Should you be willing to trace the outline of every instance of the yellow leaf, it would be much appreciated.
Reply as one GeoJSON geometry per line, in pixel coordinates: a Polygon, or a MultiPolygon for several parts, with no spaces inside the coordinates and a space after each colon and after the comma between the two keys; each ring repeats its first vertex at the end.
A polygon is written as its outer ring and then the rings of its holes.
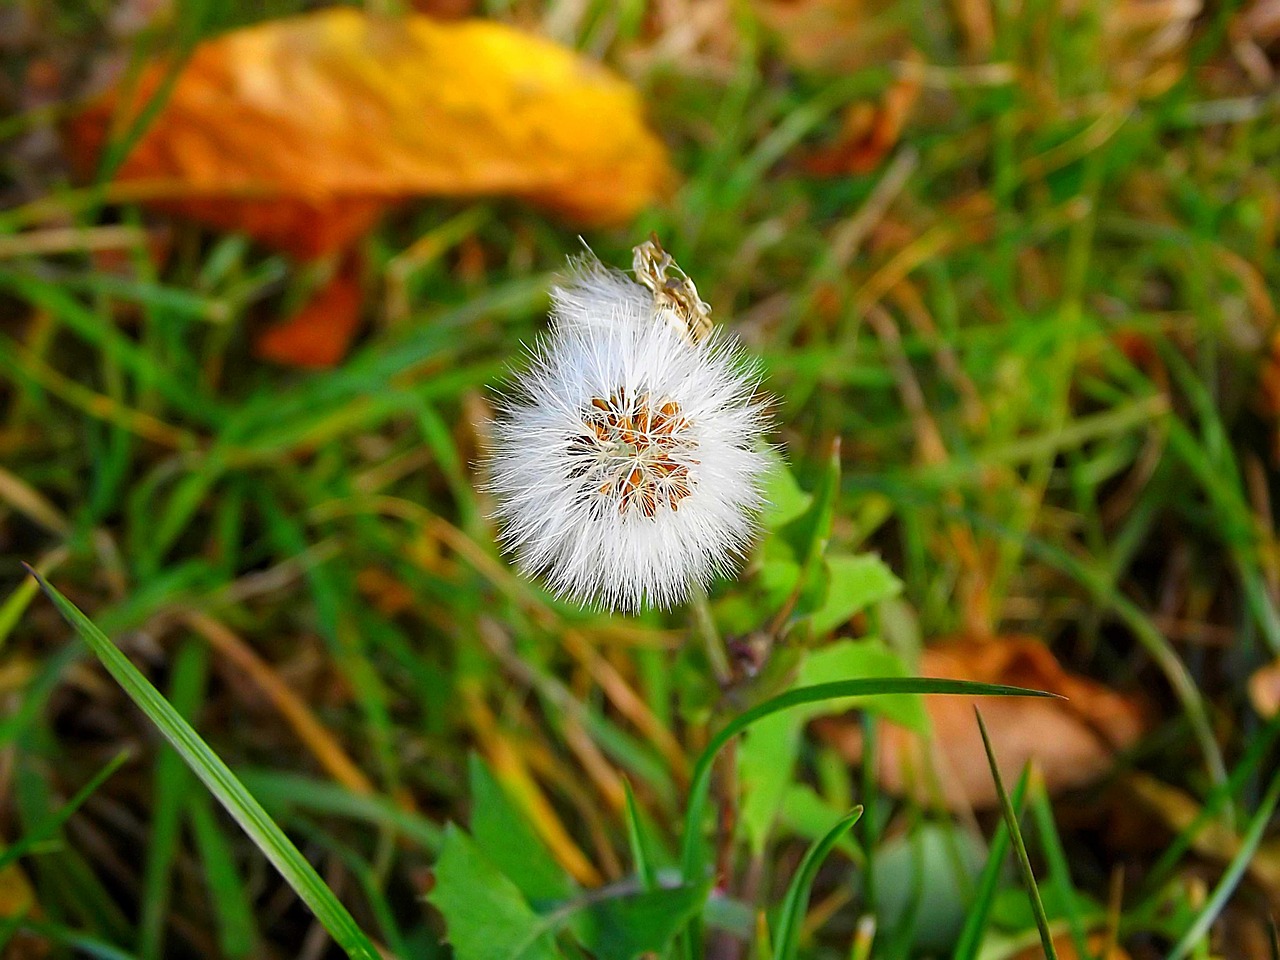
{"type": "MultiPolygon", "coordinates": [[[[417,195],[515,195],[585,223],[624,221],[658,196],[672,179],[664,148],[642,120],[641,101],[633,87],[598,64],[562,47],[501,24],[480,20],[446,23],[419,16],[383,18],[349,8],[334,8],[228,33],[199,45],[179,77],[165,106],[118,171],[117,180],[146,183],[165,208],[226,228],[243,229],[265,242],[307,257],[343,248],[369,227],[389,203],[417,195]]],[[[121,108],[119,90],[108,94],[71,122],[70,143],[82,165],[99,154],[109,129],[124,129],[119,116],[134,116],[164,76],[158,64],[140,80],[128,106],[121,108]]]]}

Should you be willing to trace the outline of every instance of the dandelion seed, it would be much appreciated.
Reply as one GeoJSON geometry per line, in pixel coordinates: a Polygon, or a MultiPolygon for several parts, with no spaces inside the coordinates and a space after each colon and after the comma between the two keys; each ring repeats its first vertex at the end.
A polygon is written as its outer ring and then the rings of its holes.
{"type": "Polygon", "coordinates": [[[693,285],[655,241],[636,247],[636,282],[589,256],[577,260],[569,277],[553,290],[552,329],[533,349],[529,369],[515,377],[511,395],[501,401],[488,459],[502,543],[526,574],[544,577],[554,593],[590,605],[627,610],[676,604],[718,574],[729,572],[755,533],[766,461],[762,438],[769,421],[756,391],[760,376],[732,337],[711,329],[708,310],[693,285]]]}

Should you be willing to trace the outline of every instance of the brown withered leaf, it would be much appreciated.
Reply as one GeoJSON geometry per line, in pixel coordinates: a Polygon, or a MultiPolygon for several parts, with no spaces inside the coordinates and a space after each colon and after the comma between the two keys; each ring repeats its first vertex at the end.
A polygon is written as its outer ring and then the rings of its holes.
{"type": "Polygon", "coordinates": [[[1258,669],[1251,675],[1248,685],[1250,699],[1257,713],[1265,719],[1271,719],[1280,709],[1280,658],[1278,658],[1258,669]]]}
{"type": "MultiPolygon", "coordinates": [[[[1115,751],[1134,743],[1145,727],[1144,710],[1138,702],[1065,670],[1042,643],[1032,637],[1010,636],[983,640],[962,639],[926,649],[918,669],[922,676],[1014,685],[1056,693],[1066,700],[944,696],[924,698],[933,733],[929,740],[887,721],[879,725],[878,781],[888,791],[930,802],[937,796],[951,810],[992,808],[999,802],[973,712],[976,705],[982,710],[1002,777],[1011,784],[1029,760],[1036,763],[1050,794],[1084,785],[1110,770],[1115,751]]],[[[856,727],[838,719],[816,722],[817,730],[854,762],[861,759],[861,742],[856,727]]]]}
{"type": "MultiPolygon", "coordinates": [[[[1189,829],[1202,812],[1202,806],[1196,798],[1182,790],[1146,774],[1134,772],[1127,775],[1122,782],[1123,798],[1129,816],[1137,812],[1149,824],[1152,818],[1162,824],[1170,836],[1178,835],[1189,829]]],[[[1242,842],[1238,834],[1221,821],[1214,819],[1201,827],[1192,839],[1192,850],[1206,859],[1225,865],[1238,854],[1242,842]]],[[[1250,859],[1247,870],[1251,879],[1261,887],[1274,902],[1280,903],[1280,838],[1271,837],[1261,842],[1250,859]]]]}
{"type": "Polygon", "coordinates": [[[779,40],[783,54],[790,62],[802,68],[837,73],[844,73],[895,59],[906,51],[910,36],[909,24],[897,6],[888,0],[754,0],[752,7],[759,19],[779,40]]]}
{"type": "MultiPolygon", "coordinates": [[[[603,67],[567,49],[504,25],[486,21],[439,22],[424,16],[380,17],[349,8],[333,8],[234,31],[200,44],[184,67],[164,107],[126,159],[115,177],[156,196],[155,205],[221,228],[243,230],[265,243],[305,258],[331,253],[353,242],[393,202],[420,195],[514,195],[586,224],[623,221],[656,198],[672,178],[664,147],[643,122],[640,99],[633,87],[603,67]]],[[[119,117],[133,117],[156,90],[165,72],[159,64],[142,76],[125,106],[119,90],[106,93],[68,124],[68,145],[79,167],[90,170],[119,117]]]]}
{"type": "MultiPolygon", "coordinates": [[[[803,168],[812,175],[828,177],[865,174],[876,168],[897,142],[920,92],[920,76],[908,74],[893,83],[886,91],[878,104],[860,101],[846,108],[841,128],[834,142],[812,151],[800,161],[803,168]]],[[[920,62],[916,55],[910,62],[920,62]]]]}
{"type": "MultiPolygon", "coordinates": [[[[1129,954],[1121,947],[1110,941],[1102,930],[1086,935],[1086,945],[1090,951],[1088,957],[1100,960],[1129,960],[1129,954]]],[[[1054,936],[1053,943],[1058,960],[1083,960],[1076,948],[1071,934],[1067,932],[1054,936]]],[[[1042,960],[1045,954],[1041,945],[1037,944],[1013,955],[1011,960],[1042,960]]]]}
{"type": "Polygon", "coordinates": [[[254,352],[260,358],[297,367],[321,369],[333,366],[344,357],[359,327],[362,298],[359,257],[348,254],[333,276],[292,316],[262,333],[254,344],[254,352]]]}

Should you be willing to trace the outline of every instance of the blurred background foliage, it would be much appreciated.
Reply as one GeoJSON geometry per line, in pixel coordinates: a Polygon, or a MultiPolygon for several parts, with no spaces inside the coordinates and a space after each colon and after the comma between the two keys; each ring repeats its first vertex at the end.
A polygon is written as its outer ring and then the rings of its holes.
{"type": "MultiPolygon", "coordinates": [[[[11,0],[0,12],[0,829],[0,939],[13,957],[337,956],[327,933],[44,601],[19,564],[30,561],[108,633],[279,822],[368,934],[395,957],[441,956],[445,913],[459,956],[506,957],[492,914],[467,915],[467,892],[515,887],[526,912],[633,879],[646,848],[657,876],[673,867],[693,759],[728,717],[800,682],[919,674],[1039,687],[1071,700],[985,702],[994,753],[1017,802],[1060,957],[1275,956],[1280,857],[1273,814],[1280,687],[1280,562],[1275,537],[1280,376],[1276,340],[1279,4],[1185,0],[711,0],[375,3],[329,11],[292,1],[11,0]],[[616,266],[654,230],[716,311],[764,362],[783,454],[765,534],[738,581],[719,585],[701,615],[603,616],[557,604],[498,557],[476,466],[492,385],[544,325],[549,282],[583,243],[616,266]]],[[[714,957],[774,954],[755,912],[778,907],[804,852],[857,803],[865,812],[821,867],[796,941],[805,956],[1037,956],[1036,917],[1006,860],[1009,842],[969,702],[876,698],[771,717],[731,750],[714,783],[717,884],[705,913],[714,957]]],[[[598,912],[536,948],[619,958],[663,948],[694,907],[678,902],[660,917],[598,912]]]]}

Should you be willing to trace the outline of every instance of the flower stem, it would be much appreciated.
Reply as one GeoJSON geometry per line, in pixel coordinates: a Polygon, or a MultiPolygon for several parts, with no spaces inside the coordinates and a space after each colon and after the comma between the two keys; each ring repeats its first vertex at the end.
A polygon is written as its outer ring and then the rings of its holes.
{"type": "Polygon", "coordinates": [[[690,601],[696,630],[704,642],[708,659],[713,675],[722,690],[732,682],[733,672],[724,645],[714,621],[707,596],[704,590],[699,588],[694,591],[690,601]]]}

